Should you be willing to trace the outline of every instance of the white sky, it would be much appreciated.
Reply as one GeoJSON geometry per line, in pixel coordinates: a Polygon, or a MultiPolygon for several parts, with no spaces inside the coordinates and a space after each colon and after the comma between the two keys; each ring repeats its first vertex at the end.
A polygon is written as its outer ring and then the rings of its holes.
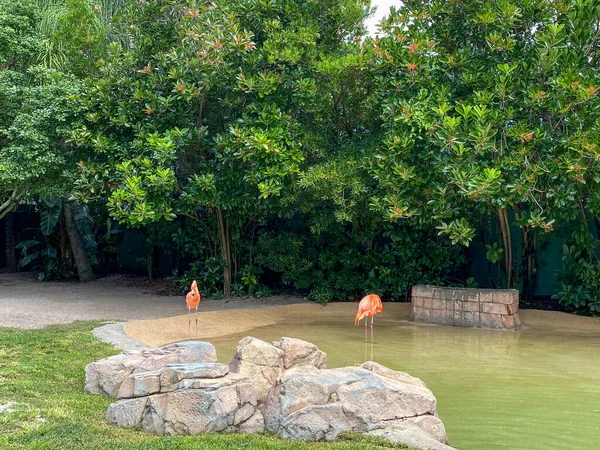
{"type": "Polygon", "coordinates": [[[402,4],[400,0],[371,0],[371,6],[373,7],[377,6],[377,10],[373,17],[370,17],[366,22],[367,29],[370,35],[373,35],[377,33],[377,25],[380,21],[382,17],[388,14],[391,5],[398,5],[402,4]]]}

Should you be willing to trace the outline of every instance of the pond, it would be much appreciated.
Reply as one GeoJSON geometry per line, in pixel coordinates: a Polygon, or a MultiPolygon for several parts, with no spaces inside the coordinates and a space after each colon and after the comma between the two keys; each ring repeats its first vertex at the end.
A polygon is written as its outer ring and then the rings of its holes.
{"type": "MultiPolygon", "coordinates": [[[[524,449],[600,449],[600,332],[557,329],[540,326],[525,326],[519,332],[414,324],[402,318],[402,314],[386,314],[387,308],[375,320],[374,360],[393,369],[407,372],[422,379],[438,398],[438,414],[444,422],[451,445],[463,450],[524,449]]],[[[334,314],[326,315],[282,315],[275,323],[209,340],[215,344],[221,361],[228,361],[241,337],[251,335],[271,342],[285,336],[297,337],[314,343],[328,354],[328,368],[364,362],[364,328],[353,326],[353,314],[334,314]]]]}

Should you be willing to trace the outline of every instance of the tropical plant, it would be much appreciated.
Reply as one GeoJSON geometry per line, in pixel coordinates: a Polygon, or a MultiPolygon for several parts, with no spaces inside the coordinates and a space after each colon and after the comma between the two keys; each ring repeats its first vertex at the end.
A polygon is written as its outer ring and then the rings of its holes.
{"type": "Polygon", "coordinates": [[[571,237],[563,246],[563,269],[557,273],[557,277],[562,284],[560,290],[553,297],[568,309],[576,311],[582,311],[596,315],[600,314],[600,262],[595,250],[600,242],[583,224],[579,223],[572,228],[571,237]]]}
{"type": "Polygon", "coordinates": [[[39,15],[36,27],[41,39],[39,50],[34,56],[36,62],[46,67],[73,73],[83,77],[89,76],[91,71],[95,71],[106,50],[107,45],[112,42],[120,42],[123,46],[127,44],[126,34],[116,26],[115,17],[126,4],[126,0],[36,0],[36,4],[39,15]]]}

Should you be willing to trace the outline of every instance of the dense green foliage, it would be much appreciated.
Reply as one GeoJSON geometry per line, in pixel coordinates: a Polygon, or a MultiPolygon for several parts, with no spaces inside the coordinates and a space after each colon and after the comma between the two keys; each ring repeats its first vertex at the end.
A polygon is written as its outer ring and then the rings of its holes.
{"type": "Polygon", "coordinates": [[[40,19],[38,10],[33,3],[3,0],[0,4],[0,146],[1,151],[0,168],[0,217],[9,212],[20,199],[27,195],[44,195],[64,189],[64,184],[72,184],[65,169],[74,164],[73,151],[66,141],[70,134],[74,119],[83,111],[81,97],[82,81],[53,69],[35,65],[35,56],[41,49],[41,40],[36,30],[36,24],[40,19]]]}
{"type": "Polygon", "coordinates": [[[0,414],[0,447],[14,449],[29,449],[33,448],[75,450],[88,449],[184,449],[231,450],[235,449],[346,450],[409,449],[404,445],[387,442],[370,436],[348,435],[335,444],[321,443],[292,442],[266,435],[222,434],[207,434],[200,436],[154,436],[139,430],[118,428],[106,423],[105,416],[107,407],[114,399],[104,396],[88,395],[83,392],[85,366],[94,361],[118,352],[108,345],[99,341],[92,336],[91,330],[101,324],[97,322],[80,322],[68,325],[50,326],[40,330],[21,330],[0,328],[0,405],[11,405],[0,414]]]}
{"type": "Polygon", "coordinates": [[[405,176],[394,179],[390,190],[402,199],[398,202],[405,214],[432,217],[443,234],[447,234],[453,242],[468,244],[475,234],[474,219],[480,216],[497,216],[500,224],[506,283],[509,287],[521,282],[526,298],[535,291],[536,237],[553,229],[556,224],[584,220],[586,213],[596,217],[599,150],[597,146],[600,119],[598,33],[600,6],[597,2],[439,2],[424,5],[420,2],[408,2],[385,21],[388,36],[379,43],[382,56],[389,57],[393,78],[385,84],[402,88],[388,95],[383,114],[389,130],[383,154],[385,175],[392,168],[405,176]],[[522,235],[521,263],[514,261],[508,210],[515,214],[514,225],[522,235]],[[410,186],[415,183],[423,183],[419,190],[410,186]]]}
{"type": "MultiPolygon", "coordinates": [[[[353,37],[361,37],[365,9],[354,1],[340,2],[220,2],[217,8],[199,3],[194,7],[176,2],[144,5],[124,14],[132,32],[129,48],[113,45],[103,60],[98,78],[90,82],[86,121],[72,133],[77,144],[92,147],[95,157],[83,162],[77,193],[83,202],[106,196],[111,215],[122,224],[139,228],[158,221],[185,217],[198,247],[191,256],[202,261],[184,278],[199,277],[202,290],[212,294],[221,286],[228,295],[234,286],[237,293],[257,294],[260,274],[269,269],[272,283],[306,292],[319,301],[355,296],[371,289],[394,298],[402,298],[410,285],[420,281],[441,282],[461,258],[447,243],[427,253],[434,232],[389,224],[369,212],[367,195],[360,195],[361,186],[347,188],[349,200],[337,200],[348,182],[362,184],[361,180],[337,179],[331,162],[350,164],[353,152],[368,152],[375,140],[367,141],[379,128],[373,97],[362,83],[372,84],[377,70],[368,66],[369,51],[353,37]],[[215,280],[214,265],[223,267],[221,279],[215,280]],[[352,97],[348,97],[348,79],[355,79],[352,97]],[[421,246],[412,241],[420,238],[427,243],[421,246]]],[[[179,237],[189,230],[183,225],[179,237]]]]}
{"type": "MultiPolygon", "coordinates": [[[[480,244],[500,276],[480,281],[490,286],[519,288],[528,300],[535,296],[541,248],[550,236],[559,236],[565,244],[565,269],[559,273],[563,288],[555,297],[567,307],[597,312],[600,300],[600,264],[595,251],[600,212],[600,71],[600,5],[596,0],[406,1],[381,22],[379,37],[367,36],[363,23],[369,12],[368,1],[220,0],[210,3],[192,0],[110,1],[94,4],[84,0],[21,2],[0,0],[1,83],[0,104],[0,190],[7,213],[21,199],[39,201],[50,194],[76,201],[81,215],[93,216],[86,227],[78,221],[93,262],[100,264],[125,229],[134,230],[144,243],[144,261],[150,276],[159,274],[160,253],[178,254],[172,266],[183,288],[194,277],[205,294],[268,295],[275,291],[294,291],[320,302],[378,292],[388,299],[403,299],[415,283],[472,283],[468,267],[468,246],[486,232],[493,236],[480,244]]],[[[59,232],[44,220],[44,236],[59,232]]]]}

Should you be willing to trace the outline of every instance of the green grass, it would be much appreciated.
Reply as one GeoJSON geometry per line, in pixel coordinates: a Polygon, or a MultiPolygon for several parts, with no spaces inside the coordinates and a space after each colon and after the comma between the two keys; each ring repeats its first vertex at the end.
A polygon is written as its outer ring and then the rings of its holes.
{"type": "Polygon", "coordinates": [[[90,331],[103,322],[77,322],[69,325],[50,326],[39,330],[27,330],[0,328],[0,406],[15,401],[12,412],[0,412],[0,449],[168,449],[197,449],[218,450],[241,449],[285,449],[296,450],[325,449],[338,450],[381,449],[385,448],[404,449],[409,447],[390,443],[367,436],[352,434],[345,435],[335,444],[284,441],[273,436],[232,434],[166,437],[154,436],[139,430],[123,429],[111,426],[105,420],[106,409],[113,399],[106,397],[83,394],[85,365],[99,359],[119,352],[94,338],[90,331]]]}

